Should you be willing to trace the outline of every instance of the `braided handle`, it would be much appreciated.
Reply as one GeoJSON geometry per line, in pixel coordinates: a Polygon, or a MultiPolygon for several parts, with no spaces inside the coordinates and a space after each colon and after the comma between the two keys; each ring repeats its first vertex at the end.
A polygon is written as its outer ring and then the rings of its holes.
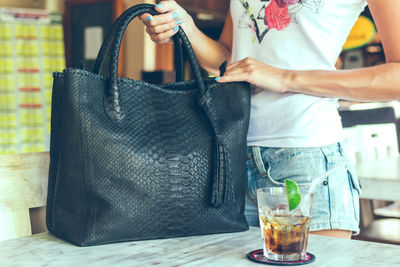
{"type": "MultiPolygon", "coordinates": [[[[107,64],[107,60],[109,60],[111,48],[113,43],[115,39],[117,29],[119,28],[122,21],[126,20],[130,16],[129,12],[125,12],[121,14],[113,24],[110,30],[108,31],[106,36],[98,53],[93,69],[93,73],[98,74],[102,74],[104,70],[103,66],[107,64]]],[[[174,64],[176,72],[176,81],[183,81],[184,77],[183,60],[183,52],[181,42],[174,42],[174,64]]]]}
{"type": "MultiPolygon", "coordinates": [[[[110,40],[114,40],[111,47],[110,74],[110,87],[108,92],[110,97],[110,108],[116,119],[122,119],[124,116],[120,104],[120,96],[118,86],[118,58],[123,35],[129,23],[136,17],[144,13],[148,13],[152,15],[160,14],[154,9],[154,5],[150,4],[140,4],[130,8],[123,13],[118,20],[114,23],[116,26],[112,28],[110,40]]],[[[203,78],[201,74],[200,67],[198,64],[192,48],[186,35],[180,27],[178,31],[173,37],[174,42],[178,44],[181,43],[187,54],[191,65],[193,74],[196,81],[201,100],[203,99],[206,91],[203,78]]],[[[102,57],[109,48],[106,47],[99,52],[99,56],[102,57]]],[[[96,72],[105,63],[96,64],[96,72]]],[[[105,58],[103,57],[103,63],[105,58]]]]}

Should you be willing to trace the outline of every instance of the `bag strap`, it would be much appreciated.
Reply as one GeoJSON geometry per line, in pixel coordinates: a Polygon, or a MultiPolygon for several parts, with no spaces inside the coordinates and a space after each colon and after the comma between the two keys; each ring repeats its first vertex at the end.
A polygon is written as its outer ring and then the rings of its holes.
{"type": "MultiPolygon", "coordinates": [[[[116,31],[119,27],[122,21],[126,19],[129,15],[128,11],[123,13],[117,19],[112,25],[111,29],[108,31],[99,51],[93,68],[93,73],[98,74],[102,74],[105,76],[108,74],[103,74],[104,70],[103,65],[109,65],[109,61],[111,48],[116,36],[116,31]]],[[[174,42],[174,64],[176,72],[176,81],[184,81],[184,76],[183,51],[181,43],[174,42]]]]}
{"type": "MultiPolygon", "coordinates": [[[[98,71],[99,67],[103,66],[106,59],[103,57],[109,50],[111,55],[109,64],[110,68],[110,86],[108,93],[110,98],[109,107],[117,120],[123,118],[123,110],[121,110],[120,101],[120,96],[117,82],[118,80],[118,59],[122,38],[126,28],[132,19],[144,13],[149,13],[153,15],[160,14],[154,9],[154,5],[150,4],[139,4],[128,9],[122,14],[115,24],[116,24],[115,28],[112,28],[111,32],[111,36],[109,40],[113,40],[110,51],[107,46],[98,54],[100,55],[99,62],[96,66],[96,71],[98,71]]],[[[174,42],[180,42],[187,53],[189,61],[192,67],[192,71],[198,87],[199,94],[201,99],[204,99],[205,91],[206,91],[203,79],[195,56],[187,37],[180,27],[178,31],[173,37],[174,42]]]]}

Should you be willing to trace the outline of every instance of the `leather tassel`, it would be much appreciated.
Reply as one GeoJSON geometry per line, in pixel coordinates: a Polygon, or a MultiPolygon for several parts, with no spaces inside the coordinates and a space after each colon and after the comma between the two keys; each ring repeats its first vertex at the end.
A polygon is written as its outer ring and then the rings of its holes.
{"type": "Polygon", "coordinates": [[[222,142],[217,141],[216,152],[216,156],[214,160],[214,167],[213,188],[212,192],[211,201],[214,207],[218,208],[224,205],[228,205],[233,202],[234,196],[234,192],[233,185],[231,179],[230,157],[228,152],[222,142]]]}
{"type": "Polygon", "coordinates": [[[232,174],[231,163],[230,156],[229,152],[225,149],[224,150],[224,155],[225,177],[224,182],[225,180],[224,191],[224,195],[223,204],[228,205],[234,202],[234,191],[231,174],[232,174]]]}

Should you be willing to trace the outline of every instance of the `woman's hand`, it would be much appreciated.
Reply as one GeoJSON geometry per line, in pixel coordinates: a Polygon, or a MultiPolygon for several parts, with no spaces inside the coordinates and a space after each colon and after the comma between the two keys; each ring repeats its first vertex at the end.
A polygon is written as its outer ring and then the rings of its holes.
{"type": "Polygon", "coordinates": [[[266,90],[275,92],[279,93],[283,93],[287,92],[290,87],[288,86],[289,80],[289,71],[287,70],[275,68],[249,57],[248,57],[240,61],[234,63],[228,66],[225,73],[222,77],[217,77],[215,81],[222,82],[228,82],[245,81],[255,86],[266,90]]]}
{"type": "Polygon", "coordinates": [[[159,43],[163,43],[168,42],[173,35],[179,30],[180,25],[188,36],[193,31],[195,26],[193,20],[189,14],[179,5],[175,1],[169,0],[167,1],[163,1],[156,5],[154,9],[163,14],[159,15],[153,16],[147,13],[141,15],[140,18],[146,27],[146,31],[150,36],[153,41],[159,43]]]}

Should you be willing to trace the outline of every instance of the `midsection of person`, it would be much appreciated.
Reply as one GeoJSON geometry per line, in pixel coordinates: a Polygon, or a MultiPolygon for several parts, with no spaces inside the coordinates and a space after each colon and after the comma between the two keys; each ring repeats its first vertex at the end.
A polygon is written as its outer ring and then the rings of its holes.
{"type": "MultiPolygon", "coordinates": [[[[176,33],[178,21],[188,35],[200,64],[211,73],[218,75],[218,66],[225,60],[231,60],[224,75],[215,79],[220,82],[237,81],[248,81],[252,86],[252,106],[248,138],[249,152],[247,164],[248,179],[248,189],[257,187],[267,180],[281,183],[284,176],[302,182],[305,178],[309,183],[317,176],[326,176],[326,180],[317,186],[316,208],[313,217],[314,223],[313,230],[328,230],[322,234],[350,238],[351,231],[358,232],[358,179],[347,170],[346,162],[340,141],[343,137],[340,118],[337,112],[337,99],[326,96],[336,97],[350,91],[342,89],[352,85],[353,77],[345,79],[346,84],[341,86],[341,91],[336,93],[335,63],[349,32],[366,4],[364,0],[232,0],[230,8],[220,40],[217,42],[208,38],[198,30],[190,16],[174,1],[163,1],[155,8],[164,14],[152,18],[148,13],[140,17],[147,26],[147,30],[153,41],[163,42],[176,33]],[[319,76],[311,85],[293,84],[293,80],[285,81],[293,75],[304,77],[312,76],[315,69],[319,76]],[[343,209],[340,207],[347,207],[354,212],[348,221],[342,221],[343,209]],[[330,83],[319,77],[328,76],[330,83]],[[293,85],[285,91],[284,85],[293,85]],[[276,160],[275,156],[278,156],[286,160],[276,160]],[[178,15],[183,21],[174,20],[178,15]],[[289,156],[279,155],[287,152],[289,156]],[[273,155],[273,160],[267,155],[273,155]]],[[[254,190],[248,190],[246,202],[246,216],[250,224],[257,224],[258,216],[254,190]]]]}
{"type": "MultiPolygon", "coordinates": [[[[336,61],[349,32],[367,2],[363,0],[307,0],[303,1],[289,0],[274,0],[270,1],[250,0],[231,0],[230,10],[233,24],[233,37],[231,61],[235,62],[250,57],[274,67],[293,70],[333,70],[336,61]]],[[[248,137],[248,144],[269,147],[313,147],[336,143],[344,138],[340,118],[337,111],[337,98],[325,98],[295,93],[278,93],[265,90],[252,86],[252,101],[251,118],[248,137]]]]}

